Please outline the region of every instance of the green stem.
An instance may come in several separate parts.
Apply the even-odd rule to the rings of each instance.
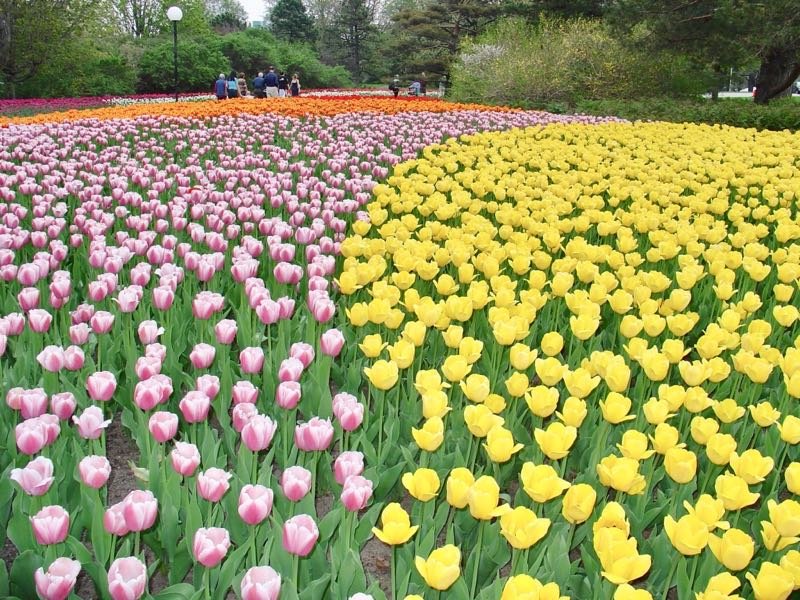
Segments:
[[[299,594],[300,589],[299,580],[299,557],[297,554],[293,554],[293,577],[295,588],[296,593]]]
[[[478,573],[480,565],[482,546],[484,531],[486,525],[486,521],[481,521],[478,531],[478,534],[475,551],[477,554],[472,575],[471,587],[470,588],[471,592],[470,597],[475,599],[477,585]]]
[[[392,545],[391,554],[391,595],[393,599],[398,599],[396,584],[396,545]]]
[[[204,568],[203,577],[203,583],[205,590],[205,595],[206,599],[210,600],[211,596],[210,585],[210,568]]]
[[[253,567],[258,565],[258,560],[256,544],[258,525],[251,527],[249,543],[250,547],[249,553],[250,551],[251,566]]]
[[[666,600],[671,586],[672,579],[676,571],[677,571],[678,563],[680,560],[680,554],[676,554],[676,555],[673,559],[667,579],[666,579],[662,596],[662,600]]]

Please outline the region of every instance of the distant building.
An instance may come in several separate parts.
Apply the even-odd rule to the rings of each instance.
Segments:
[[[266,23],[263,21],[253,21],[250,23],[250,27],[259,29],[262,28],[266,28]]]

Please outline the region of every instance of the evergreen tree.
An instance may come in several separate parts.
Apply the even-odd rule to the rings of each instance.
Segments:
[[[374,53],[376,37],[378,32],[373,22],[374,12],[374,6],[369,5],[365,0],[342,0],[333,25],[341,53],[342,60],[357,82],[362,81],[368,65],[371,61]]]
[[[315,35],[313,22],[306,12],[306,8],[301,0],[277,0],[270,14],[270,22],[271,30],[276,37],[295,42],[304,42],[313,43]]]

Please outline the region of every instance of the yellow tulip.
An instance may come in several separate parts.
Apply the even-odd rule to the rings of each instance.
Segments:
[[[503,424],[504,418],[494,414],[484,403],[478,405],[470,405],[464,408],[463,415],[468,428],[472,435],[479,438],[485,438],[492,429]]]
[[[600,381],[600,376],[594,376],[587,370],[582,367],[579,367],[573,371],[567,371],[563,376],[564,382],[570,395],[580,398],[585,398],[596,388]]]
[[[399,376],[399,372],[397,364],[392,361],[378,360],[370,367],[364,367],[364,372],[372,385],[376,388],[382,390],[389,390],[397,383]]]
[[[388,344],[382,341],[380,334],[366,335],[359,345],[359,347],[366,358],[376,358]]]
[[[752,418],[760,427],[768,427],[777,422],[781,415],[779,411],[772,407],[770,403],[765,401],[754,406],[752,405],[748,407]]]
[[[722,500],[714,498],[708,494],[702,494],[693,507],[688,501],[684,501],[684,506],[689,514],[695,516],[705,523],[710,532],[718,528],[727,530],[730,527],[728,522],[721,520],[725,512],[725,507]]]
[[[718,476],[715,482],[715,491],[718,498],[722,500],[726,510],[730,511],[737,510],[753,504],[759,500],[760,496],[756,493],[751,493],[745,480],[733,474],[728,473]]]
[[[371,532],[383,542],[389,545],[397,545],[402,544],[409,540],[418,530],[418,526],[411,526],[408,513],[403,509],[399,503],[389,503],[383,510],[381,514],[382,530],[374,527]]]
[[[447,502],[455,508],[461,509],[466,507],[468,502],[470,488],[471,488],[475,481],[474,477],[470,470],[463,467],[452,469],[446,483]]]
[[[523,396],[529,388],[530,380],[526,374],[519,372],[515,372],[505,380],[505,386],[510,396],[517,398]]]
[[[490,394],[490,383],[489,378],[481,374],[472,373],[464,380],[459,382],[459,385],[466,398],[472,402],[479,403],[483,403]]]
[[[665,400],[661,400],[656,398],[652,398],[643,404],[643,412],[648,423],[652,425],[658,425],[664,422],[671,416],[669,403]]]
[[[721,537],[711,534],[708,540],[708,545],[717,560],[729,570],[734,571],[740,571],[748,566],[754,554],[755,548],[754,540],[744,532],[738,529],[729,529]]]
[[[536,373],[544,385],[553,386],[557,384],[568,370],[568,366],[564,365],[557,359],[553,357],[549,357],[545,359],[537,358],[534,363]]]
[[[777,426],[780,432],[780,436],[783,441],[789,444],[794,445],[800,443],[800,418],[793,415],[787,415],[784,419],[783,423],[779,423]]]
[[[800,551],[795,550],[791,550],[782,557],[780,561],[780,566],[786,571],[792,574],[794,581],[794,590],[800,589]]]
[[[650,568],[652,561],[650,555],[641,555],[636,551],[636,539],[630,538],[627,541],[613,544],[607,547],[600,556],[602,567],[601,575],[612,583],[619,585],[633,581],[645,575]]]
[[[728,464],[732,455],[736,450],[737,444],[735,439],[731,434],[714,433],[708,440],[706,446],[706,455],[712,463],[719,466],[723,466]]]
[[[622,357],[616,357],[611,360],[607,366],[603,377],[609,389],[613,392],[622,393],[628,388],[631,374],[630,369]]]
[[[504,463],[511,459],[513,455],[523,449],[524,445],[519,443],[515,443],[511,431],[505,428],[501,425],[497,425],[490,429],[486,437],[486,441],[483,445],[489,457],[493,462]]]
[[[757,484],[763,482],[766,476],[772,471],[774,464],[774,460],[770,457],[765,457],[755,448],[747,450],[740,455],[734,451],[730,458],[730,465],[736,475],[740,477],[749,485]]]
[[[437,415],[426,420],[421,429],[412,428],[412,435],[418,447],[422,450],[430,452],[434,452],[440,447],[444,440],[444,425],[442,419]]]
[[[662,381],[666,376],[668,372],[670,364],[667,357],[654,348],[649,348],[643,352],[639,362],[647,377],[652,381]]]
[[[505,399],[499,394],[492,393],[488,395],[483,404],[486,407],[493,413],[496,415],[500,414],[505,408],[506,404]]]
[[[411,495],[419,501],[426,502],[436,497],[440,486],[440,481],[436,471],[428,468],[419,468],[413,473],[404,473],[401,480],[402,484]]]
[[[690,426],[690,430],[692,438],[695,442],[701,445],[706,445],[711,437],[717,434],[719,427],[719,423],[713,419],[697,416],[692,419]]]
[[[556,417],[566,425],[575,427],[576,429],[580,427],[588,414],[587,406],[585,401],[570,395],[564,402],[561,412],[556,412]]]
[[[458,348],[458,353],[471,365],[477,362],[481,357],[484,346],[484,342],[471,337],[467,336],[460,341]]]
[[[530,548],[544,537],[548,531],[551,523],[549,519],[539,517],[529,508],[520,506],[505,512],[500,517],[501,534],[514,549],[524,550]]]
[[[537,416],[543,418],[549,417],[557,407],[559,398],[558,389],[540,385],[528,389],[525,395],[525,399],[528,406],[532,413]]]
[[[800,495],[800,462],[791,462],[785,470],[785,479],[788,491],[796,495]]]
[[[520,574],[509,578],[504,587],[500,600],[569,600],[569,597],[560,595],[560,590],[557,584],[553,582],[547,584],[543,584],[529,575],[525,574]]]
[[[442,332],[442,337],[447,347],[453,349],[457,349],[463,337],[463,327],[452,325]]]
[[[500,489],[493,477],[484,475],[478,478],[469,489],[467,496],[467,502],[471,516],[476,519],[481,520],[489,520],[496,516],[498,511],[499,497]]]
[[[671,448],[678,447],[683,447],[683,444],[679,444],[680,432],[674,427],[666,423],[661,423],[655,427],[654,435],[650,437],[653,448],[656,453],[665,455]]]
[[[751,583],[756,600],[784,600],[789,597],[794,588],[794,579],[792,574],[781,567],[771,562],[763,562],[756,576],[751,573],[746,573],[745,577]]]
[[[635,415],[629,415],[632,404],[630,399],[616,392],[610,392],[604,401],[600,401],[600,405],[603,419],[612,424],[616,424],[630,420],[635,419]]]
[[[446,379],[452,382],[457,382],[462,380],[468,375],[472,368],[470,363],[461,355],[449,355],[444,361],[441,368],[442,372]]]
[[[562,508],[561,512],[564,519],[573,524],[581,524],[590,518],[596,502],[597,494],[593,487],[588,484],[582,483],[570,486],[567,490],[562,500]]]
[[[409,321],[404,326],[402,334],[404,338],[411,342],[417,348],[421,347],[424,341],[427,330],[426,326],[421,321]]]
[[[616,589],[612,600],[652,600],[653,596],[647,590],[634,588],[629,584],[626,583],[621,585]]]
[[[690,450],[677,447],[668,449],[664,456],[664,465],[667,475],[677,483],[684,484],[695,478],[697,467],[697,456]]]
[[[531,366],[536,358],[538,353],[525,344],[518,343],[511,346],[509,357],[510,362],[513,368],[519,371],[525,371]]]
[[[534,438],[540,448],[545,455],[552,460],[557,460],[567,456],[577,437],[577,431],[575,427],[567,426],[559,422],[552,422],[545,430],[537,428],[534,432]]]
[[[543,353],[549,357],[553,357],[561,353],[564,345],[563,337],[557,331],[552,331],[544,334],[540,343],[540,347]]]
[[[597,473],[601,484],[619,491],[624,492],[630,495],[636,495],[644,493],[647,481],[639,472],[639,462],[629,458],[610,455],[603,458],[596,466]]]
[[[745,408],[738,405],[734,399],[729,398],[722,401],[714,403],[712,406],[715,414],[720,421],[727,424],[734,422],[746,414]]]
[[[593,534],[596,536],[601,529],[617,529],[624,534],[623,537],[627,538],[630,532],[630,526],[623,506],[617,502],[612,501],[606,504],[603,508],[600,515],[593,525]]]
[[[710,578],[704,591],[696,594],[696,600],[742,600],[741,596],[735,595],[732,593],[741,586],[740,580],[728,572],[724,572]]]
[[[767,503],[770,520],[781,537],[787,538],[800,536],[800,503],[793,500],[787,500],[777,503],[771,499]]]
[[[405,369],[411,366],[414,360],[416,347],[410,342],[400,338],[395,344],[388,347],[390,359],[396,363],[400,369]]]
[[[571,485],[566,481],[561,479],[555,469],[549,465],[536,465],[531,462],[524,463],[520,472],[520,481],[524,490],[535,502],[542,503],[546,502],[561,495]]]
[[[639,461],[644,460],[652,456],[654,452],[648,449],[649,441],[646,435],[637,430],[628,430],[623,435],[621,441],[617,446],[623,456]]]
[[[449,544],[441,548],[434,550],[426,560],[416,555],[415,560],[415,567],[428,586],[436,590],[442,591],[450,588],[460,575],[461,552],[456,546]]]
[[[696,516],[689,514],[680,518],[677,522],[669,515],[664,519],[664,529],[673,546],[682,554],[686,556],[691,556],[701,553],[708,543],[709,533],[706,524]]]

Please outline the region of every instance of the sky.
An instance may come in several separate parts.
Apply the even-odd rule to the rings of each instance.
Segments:
[[[238,0],[248,13],[248,21],[259,21],[263,19],[265,9],[264,0]]]

